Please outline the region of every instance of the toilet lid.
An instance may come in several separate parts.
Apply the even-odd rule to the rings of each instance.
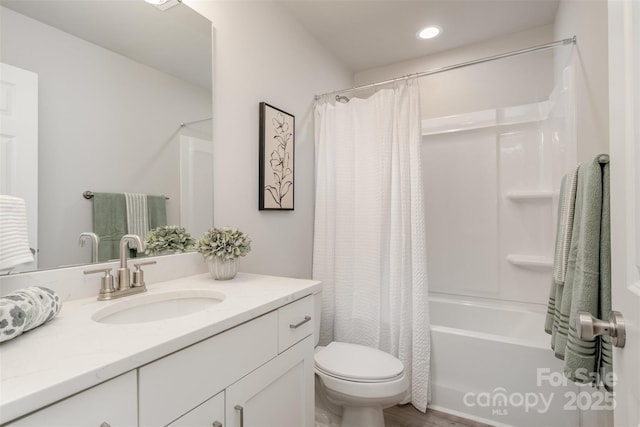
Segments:
[[[331,376],[347,380],[370,382],[376,382],[387,381],[399,377],[403,372],[404,368],[402,362],[393,356],[377,349],[355,344],[333,342],[315,354],[315,365],[317,369]]]

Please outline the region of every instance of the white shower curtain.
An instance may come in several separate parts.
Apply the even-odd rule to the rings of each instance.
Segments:
[[[429,399],[430,338],[428,308],[424,206],[420,151],[421,129],[419,89],[417,81],[411,80],[398,84],[394,89],[382,89],[367,99],[353,99],[346,104],[319,102],[315,110],[316,170],[316,198],[313,267],[313,278],[323,282],[320,344],[334,341],[355,343],[378,348],[396,356],[404,363],[407,374],[411,380],[411,403],[424,413]]]

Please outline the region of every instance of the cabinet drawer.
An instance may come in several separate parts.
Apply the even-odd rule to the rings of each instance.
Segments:
[[[282,307],[278,311],[278,352],[280,353],[313,333],[314,327],[314,307],[313,296],[308,296],[299,300]]]
[[[100,426],[103,422],[113,427],[133,427],[137,425],[137,407],[136,372],[132,371],[86,390],[11,423],[5,425],[9,427],[29,427],[56,426],[63,427]]]
[[[272,312],[158,360],[139,369],[139,416],[140,426],[164,426],[175,420],[240,378],[277,355],[277,312]]]

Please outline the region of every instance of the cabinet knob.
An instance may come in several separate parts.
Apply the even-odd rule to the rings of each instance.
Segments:
[[[243,407],[239,405],[235,405],[234,408],[237,411],[239,411],[240,425],[240,427],[244,427],[244,416],[243,411],[244,413],[244,409]]]
[[[212,424],[212,427],[223,427],[223,424],[222,423],[218,421],[214,421]]]

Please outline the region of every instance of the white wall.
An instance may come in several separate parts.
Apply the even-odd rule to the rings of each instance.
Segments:
[[[420,78],[421,96],[421,105],[423,118],[431,118],[527,103],[532,103],[547,98],[553,86],[553,55],[550,50],[481,64]],[[421,72],[551,42],[554,36],[552,24],[532,29],[424,57],[358,73],[355,77],[356,84],[361,85],[405,75]]]
[[[236,227],[252,236],[252,252],[240,262],[240,271],[305,278],[311,277],[314,203],[313,95],[352,85],[351,73],[322,47],[279,5],[269,2],[237,1],[209,1],[187,0],[186,3],[212,21],[215,31],[214,64],[214,225]],[[295,163],[295,211],[258,211],[258,106],[261,100],[294,115],[296,120]]]
[[[356,84],[361,85],[572,37],[576,34],[578,42],[576,47],[565,46],[552,50],[504,59],[420,78],[423,118],[436,118],[476,111],[546,101],[571,55],[575,58],[573,89],[576,95],[577,161],[584,161],[608,149],[607,4],[605,0],[582,1],[562,0],[554,24],[417,59],[362,72],[355,76]],[[423,150],[428,168],[425,178],[430,180],[439,167],[445,171],[435,182],[424,182],[428,192],[446,182],[453,186],[461,179],[464,183],[459,187],[478,195],[483,191],[487,194],[476,204],[474,214],[456,224],[456,231],[469,227],[467,239],[484,232],[488,234],[468,242],[462,250],[442,252],[442,247],[432,247],[430,259],[439,260],[437,268],[464,253],[467,265],[481,255],[496,254],[483,261],[482,266],[486,273],[476,275],[475,280],[458,280],[456,284],[437,275],[438,268],[431,269],[431,289],[436,291],[544,304],[547,298],[548,269],[533,269],[524,277],[526,270],[504,263],[506,253],[551,258],[554,229],[552,219],[551,198],[530,203],[516,203],[494,192],[495,173],[511,178],[501,184],[502,191],[557,191],[560,175],[575,164],[574,145],[572,141],[560,142],[565,150],[555,150],[554,156],[569,156],[559,162],[565,166],[552,168],[548,165],[559,160],[539,154],[559,141],[542,141],[552,133],[533,130],[529,142],[495,147],[490,144],[484,158],[477,153],[470,157],[469,152],[481,145],[480,140],[463,133],[459,138],[470,138],[476,144],[462,149],[449,141],[443,145],[445,151],[432,158],[436,145],[426,142]],[[432,233],[444,228],[465,210],[465,202],[452,203],[443,208],[443,223],[432,227]],[[553,173],[541,176],[545,184],[535,185],[513,177],[535,167],[541,171],[554,169]],[[485,205],[488,213],[486,223],[471,224]],[[501,130],[512,138],[522,134],[520,129],[511,127]],[[509,173],[509,158],[517,156],[521,164]],[[488,232],[497,225],[500,229],[490,240]],[[436,208],[427,206],[427,216],[434,217]],[[474,243],[482,246],[473,255]],[[499,237],[501,243],[497,246],[493,239]],[[483,178],[488,185],[480,188]]]
[[[608,98],[608,12],[606,0],[562,0],[557,11],[554,28],[555,38],[563,38],[577,36],[576,72],[575,76],[576,88],[576,118],[577,122],[578,162],[586,161],[601,153],[608,153],[609,149]]]
[[[430,135],[423,137],[422,153],[425,164],[425,181],[428,254],[431,292],[542,304],[547,301],[549,268],[534,269],[511,265],[506,256],[550,258],[552,250],[552,198],[548,197],[532,203],[516,203],[505,196],[509,191],[531,191],[552,192],[550,150],[564,141],[551,141],[539,123],[541,111],[537,108],[523,109],[505,108],[548,101],[554,85],[554,54],[550,50],[497,60],[420,78],[423,124],[423,130],[435,126],[438,131],[429,130]],[[554,40],[552,24],[421,58],[356,74],[357,84],[365,84],[548,43]]]
[[[169,195],[168,214],[170,223],[179,222],[179,194],[178,147],[179,123],[210,117],[212,108],[210,91],[187,83],[10,10],[2,7],[1,14],[2,24],[0,61],[35,72],[39,75],[39,228],[40,268],[90,262],[90,247],[80,248],[77,243],[80,232],[92,230],[92,203],[81,196],[84,190],[111,192],[137,192]],[[204,131],[190,131],[206,137],[210,128],[208,123]]]

